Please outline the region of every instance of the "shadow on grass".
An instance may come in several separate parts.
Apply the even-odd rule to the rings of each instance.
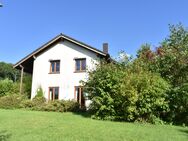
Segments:
[[[180,129],[178,130],[188,136],[188,129],[187,128],[185,129]]]
[[[8,141],[8,140],[11,136],[12,135],[5,130],[2,131],[0,131],[0,141]]]
[[[81,116],[85,118],[91,118],[91,113],[90,113],[86,111],[80,111],[78,112],[73,112],[73,114]]]

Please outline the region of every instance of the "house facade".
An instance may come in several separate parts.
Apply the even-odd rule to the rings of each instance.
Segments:
[[[48,100],[62,100],[60,99],[69,100],[74,100],[80,103],[81,106],[89,106],[89,101],[85,99],[82,84],[79,82],[82,80],[87,80],[87,70],[95,69],[96,65],[100,59],[108,58],[108,48],[107,44],[103,44],[103,52],[86,44],[76,40],[63,34],[60,34],[47,43],[42,46],[24,58],[14,65],[14,67],[21,70],[32,74],[32,87],[31,98],[34,98],[39,88],[43,88],[42,89],[44,93],[44,97]]]

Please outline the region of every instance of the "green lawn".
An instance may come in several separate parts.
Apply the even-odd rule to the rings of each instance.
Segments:
[[[105,121],[101,121],[95,120],[71,113],[66,113],[44,112],[33,111],[17,110],[6,110],[0,109],[0,140],[2,140],[3,135],[9,135],[8,140],[13,141],[188,141],[188,128],[186,128],[175,126],[153,125],[147,124],[129,123],[125,123]]]

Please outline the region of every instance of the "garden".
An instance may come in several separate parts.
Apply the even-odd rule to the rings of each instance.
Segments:
[[[88,71],[88,80],[81,82],[84,87],[84,91],[92,102],[88,110],[80,109],[80,105],[76,102],[71,100],[65,101],[66,100],[47,101],[44,97],[43,89],[39,87],[36,97],[30,100],[31,86],[31,75],[25,74],[23,82],[23,94],[19,93],[20,72],[12,68],[12,64],[0,62],[0,141],[9,140],[53,140],[110,140],[125,140],[129,141],[138,140],[159,140],[170,141],[187,140],[188,136],[188,46],[188,30],[180,24],[178,25],[172,25],[169,27],[170,33],[161,43],[159,47],[154,48],[149,44],[143,44],[137,52],[136,57],[130,57],[122,50],[117,58],[105,60],[101,60],[99,64],[96,64],[96,69]]]

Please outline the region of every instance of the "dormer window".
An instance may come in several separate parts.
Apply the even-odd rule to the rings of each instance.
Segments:
[[[50,62],[50,73],[60,73],[60,60],[53,60],[51,61]]]
[[[86,58],[77,58],[79,59],[75,59],[75,72],[85,72],[86,70]]]

